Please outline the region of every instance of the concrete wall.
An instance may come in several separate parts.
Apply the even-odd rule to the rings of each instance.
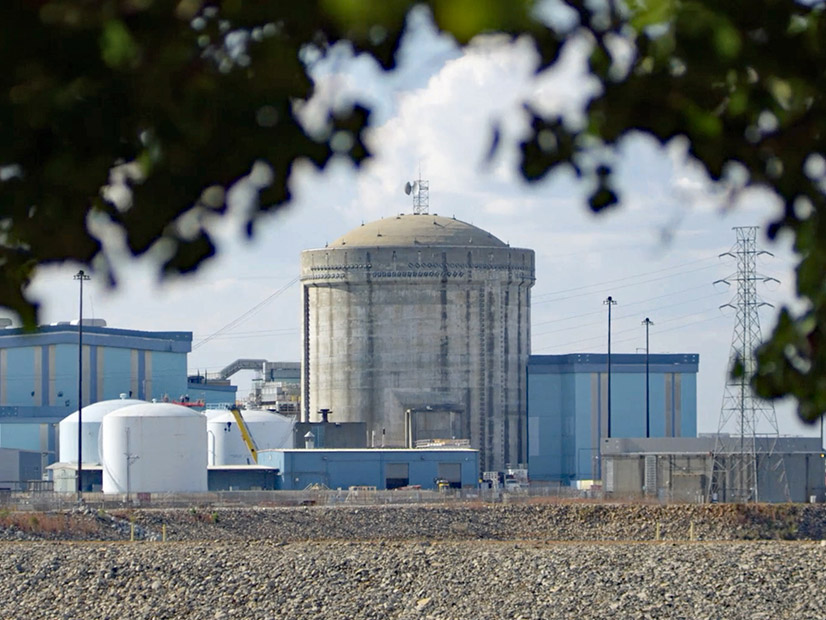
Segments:
[[[304,393],[301,400],[305,418],[315,422],[318,408],[332,408],[338,422],[364,422],[379,438],[384,430],[386,445],[402,447],[412,445],[410,415],[426,415],[427,407],[459,417],[458,432],[480,451],[483,470],[503,470],[507,464],[525,463],[527,453],[525,365],[529,354],[530,291],[534,278],[534,252],[505,247],[393,247],[363,248],[348,247],[303,251],[301,261],[304,307]]]
[[[453,449],[449,450],[270,450],[259,452],[259,464],[279,469],[281,476],[280,488],[287,490],[301,490],[312,484],[320,484],[333,489],[347,489],[351,486],[373,486],[379,489],[386,489],[388,478],[397,479],[401,468],[407,473],[407,485],[420,485],[424,488],[434,489],[436,479],[455,471],[455,484],[464,487],[473,487],[478,484],[479,454],[477,450]]]
[[[0,489],[18,490],[16,483],[20,481],[41,481],[44,469],[40,452],[4,448],[0,448]]]
[[[600,457],[600,440],[608,435],[608,388],[607,355],[603,354],[531,355],[528,366],[529,467],[531,480],[567,483],[576,479],[597,479],[601,478]],[[699,360],[696,354],[652,354],[649,358],[649,432],[652,437],[692,437],[696,435],[696,376]],[[611,437],[644,437],[646,432],[646,379],[644,354],[616,354],[612,356],[611,389]]]
[[[332,423],[312,422],[310,423],[296,423],[293,430],[294,441],[293,446],[299,448],[305,448],[305,434],[311,431],[314,436],[314,447],[320,449],[356,449],[368,447],[365,423],[354,422],[346,423]]]

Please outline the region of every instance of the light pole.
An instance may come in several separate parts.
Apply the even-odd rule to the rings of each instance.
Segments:
[[[646,339],[645,377],[646,419],[646,438],[650,437],[650,403],[649,380],[649,327],[654,324],[647,316],[642,323],[645,327]]]
[[[611,322],[612,306],[618,303],[609,295],[603,303],[608,306],[608,337],[607,360],[607,379],[608,383],[607,388],[607,438],[611,437],[611,368]]]
[[[78,502],[82,501],[82,385],[83,353],[82,349],[83,321],[83,283],[91,278],[81,269],[73,278],[79,281],[79,309],[78,332],[78,458],[77,481],[77,496]]]

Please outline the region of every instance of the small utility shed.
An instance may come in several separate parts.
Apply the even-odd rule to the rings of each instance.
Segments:
[[[280,471],[280,488],[284,490],[301,490],[312,484],[320,484],[332,489],[346,489],[352,486],[370,486],[379,489],[390,489],[419,484],[423,488],[436,488],[436,480],[446,480],[452,488],[474,487],[478,484],[479,461],[479,450],[463,448],[444,449],[319,449],[263,450],[258,452],[258,464],[275,468]]]

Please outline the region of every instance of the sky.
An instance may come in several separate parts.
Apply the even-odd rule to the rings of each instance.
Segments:
[[[538,78],[533,74],[538,59],[529,41],[489,37],[462,49],[435,29],[424,11],[411,15],[395,69],[387,75],[368,57],[356,56],[343,44],[312,66],[317,93],[300,111],[309,128],[326,109],[362,101],[374,109],[368,143],[375,156],[359,169],[337,159],[322,172],[307,164],[296,164],[289,182],[294,195],[293,203],[256,223],[253,241],[247,241],[239,217],[244,211],[243,191],[235,192],[229,216],[212,226],[220,252],[195,275],[159,282],[151,259],[118,264],[119,287],[111,292],[94,273],[84,289],[84,318],[104,318],[112,328],[193,332],[193,351],[189,356],[189,373],[216,372],[239,357],[299,362],[301,313],[298,277],[300,251],[323,246],[364,222],[412,211],[412,199],[403,192],[405,183],[420,176],[430,182],[430,212],[470,222],[514,246],[536,251],[536,283],[532,292],[532,354],[557,354],[607,351],[607,308],[603,302],[610,294],[618,303],[612,310],[612,353],[645,352],[644,318],[650,317],[650,353],[699,353],[698,432],[717,431],[735,316],[732,310],[719,307],[735,299],[735,289],[718,282],[737,271],[733,260],[719,257],[735,244],[734,226],[764,226],[779,213],[779,202],[766,191],[747,191],[732,206],[688,158],[685,141],[678,138],[663,146],[638,134],[623,141],[615,159],[622,206],[595,217],[585,206],[586,189],[563,170],[531,185],[519,177],[517,144],[530,122],[522,107],[526,99],[545,112],[558,112],[571,124],[582,122],[582,106],[599,88],[583,70],[587,44],[578,40],[566,46],[559,64]],[[771,244],[760,231],[757,242],[772,253],[758,260],[759,273],[778,279],[757,289],[768,305],[761,310],[762,333],[769,335],[778,306],[794,302],[794,256],[787,238]],[[42,303],[42,323],[78,318],[78,283],[72,277],[80,265],[42,268],[26,293]],[[820,429],[800,424],[790,402],[776,407],[781,434],[818,434]],[[246,372],[232,377],[241,397],[248,392],[254,373]],[[494,123],[503,136],[496,157],[486,160]]]

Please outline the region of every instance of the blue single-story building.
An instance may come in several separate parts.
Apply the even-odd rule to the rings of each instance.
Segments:
[[[581,353],[561,355],[531,355],[527,370],[527,389],[529,475],[531,480],[568,484],[576,480],[599,480],[601,476],[600,446],[602,438],[661,437],[695,437],[697,433],[697,378],[699,354],[652,354],[648,356],[648,395],[646,399],[646,354],[612,354],[611,359],[611,398],[610,431],[608,425],[608,354]]]
[[[320,449],[264,450],[258,452],[258,464],[279,469],[280,490],[302,490],[311,485],[323,485],[332,489],[347,489],[352,486],[369,486],[378,489],[390,489],[417,485],[431,490],[437,487],[437,480],[445,480],[453,488],[477,487],[478,483],[479,461],[479,451],[463,448],[444,449]]]

